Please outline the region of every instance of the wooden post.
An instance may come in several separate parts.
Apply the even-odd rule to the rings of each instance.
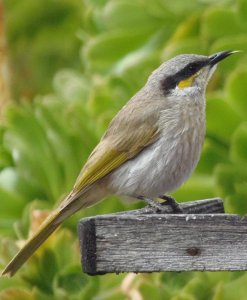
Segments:
[[[108,273],[131,272],[189,271],[202,271],[207,270],[212,271],[247,270],[247,218],[235,215],[224,214],[222,199],[211,199],[185,203],[183,207],[186,214],[155,213],[149,208],[121,213],[93,217],[80,220],[78,227],[82,257],[83,271],[91,275],[95,275]],[[206,212],[202,214],[202,206]]]

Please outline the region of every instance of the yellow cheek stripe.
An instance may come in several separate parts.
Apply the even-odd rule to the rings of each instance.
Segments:
[[[195,75],[192,76],[184,80],[180,81],[178,85],[177,86],[181,89],[188,87],[190,87],[192,84],[195,77]]]
[[[200,70],[196,73],[190,77],[186,79],[179,82],[177,86],[181,89],[188,87],[190,87],[192,84],[194,80],[197,76],[201,74],[202,70],[202,69]]]

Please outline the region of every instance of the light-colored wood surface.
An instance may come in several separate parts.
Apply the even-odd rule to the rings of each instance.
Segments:
[[[108,273],[131,272],[189,271],[247,270],[247,217],[235,215],[223,214],[223,207],[220,199],[199,201],[184,204],[190,214],[165,214],[149,213],[145,209],[115,214],[94,217],[81,220],[78,228],[82,253],[82,263],[84,272],[92,275]],[[192,213],[192,206],[196,211],[196,207],[204,203],[206,214]],[[209,213],[210,209],[214,212],[218,209],[218,213]],[[212,200],[211,205],[205,205]],[[221,210],[219,204],[221,202]],[[217,208],[214,207],[213,202]]]

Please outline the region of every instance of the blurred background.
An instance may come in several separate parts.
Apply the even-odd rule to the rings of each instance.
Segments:
[[[207,135],[200,163],[193,175],[174,195],[179,202],[219,196],[224,199],[227,212],[245,214],[247,210],[247,6],[247,0],[192,0],[188,1],[178,0],[21,0],[0,0],[0,204],[0,268],[4,266],[28,236],[71,188],[84,162],[104,131],[110,120],[134,93],[143,86],[150,72],[166,60],[180,53],[195,53],[207,55],[221,50],[243,50],[220,64],[207,90]],[[80,217],[89,216],[142,207],[143,203],[128,204],[112,198],[77,214],[64,224],[12,279],[0,278],[0,300],[79,299],[111,300],[120,299],[140,300],[145,299],[200,300],[247,299],[247,274],[240,272],[204,272],[110,275],[90,277],[81,272],[76,226]]]

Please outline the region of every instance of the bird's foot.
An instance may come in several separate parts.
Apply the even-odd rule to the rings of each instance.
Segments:
[[[151,198],[140,196],[136,197],[141,200],[144,200],[154,211],[159,212],[163,212],[167,213],[167,208],[165,208],[169,205],[172,209],[172,212],[175,213],[184,213],[184,212],[180,205],[176,201],[175,199],[170,196],[164,195],[163,196],[159,196],[159,198],[164,200],[166,201],[161,203],[156,201]]]
[[[138,196],[137,198],[141,200],[143,200],[156,212],[161,212],[165,210],[164,208],[164,204],[163,206],[162,203],[156,201],[151,198],[146,197],[142,196]]]
[[[173,197],[166,195],[162,195],[164,196],[159,196],[159,198],[165,200],[165,202],[161,204],[164,205],[169,205],[172,209],[174,213],[184,213],[183,209],[181,207],[177,201],[176,203],[176,201]]]
[[[138,196],[137,198],[141,200],[143,200],[148,204],[151,209],[152,207],[153,212],[156,213],[160,213],[162,212],[167,213],[167,203],[165,202],[159,203],[161,202],[156,201],[151,198],[146,197],[142,196]]]

